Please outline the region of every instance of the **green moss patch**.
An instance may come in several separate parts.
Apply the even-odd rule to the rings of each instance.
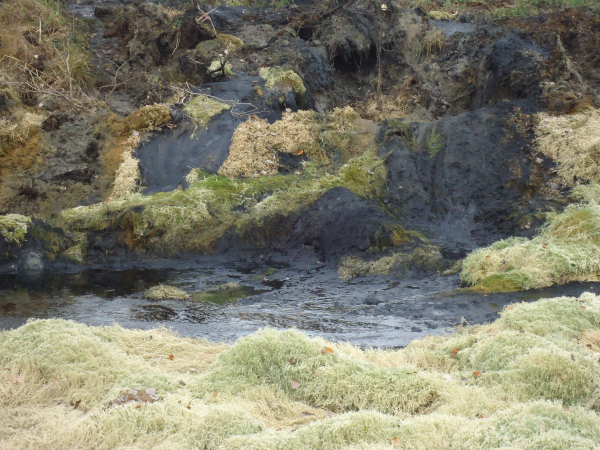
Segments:
[[[290,86],[297,94],[303,95],[307,92],[301,77],[292,70],[279,67],[270,68],[264,67],[259,70],[260,77],[266,80],[266,87],[273,88],[277,84]]]
[[[194,96],[183,108],[194,124],[196,128],[201,127],[206,128],[209,122],[214,116],[231,109],[230,105],[217,101],[204,95]]]
[[[17,214],[7,214],[9,215],[0,216],[0,234],[7,240],[21,245],[24,240],[28,230],[29,225],[31,224],[31,220],[29,217]]]

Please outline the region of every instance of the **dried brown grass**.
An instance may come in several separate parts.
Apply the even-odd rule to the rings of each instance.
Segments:
[[[585,111],[570,115],[554,116],[544,113],[538,114],[539,124],[536,130],[536,139],[537,149],[556,162],[558,174],[567,186],[573,186],[600,181],[600,109],[590,109]]]
[[[300,111],[296,113],[284,113],[282,119],[270,125],[267,120],[253,117],[239,126],[234,133],[230,150],[230,154],[218,172],[231,178],[242,176],[249,178],[276,174],[280,165],[278,152],[296,155],[305,154],[313,160],[326,161],[326,156],[320,147],[315,128],[318,115],[312,111]]]
[[[75,21],[64,14],[58,1],[52,0],[12,0],[0,4],[0,68],[4,72],[0,82],[3,87],[9,87],[16,90],[21,98],[29,100],[38,95],[48,95],[60,100],[78,104],[92,101],[84,92],[91,79],[88,56],[83,38],[74,25]]]
[[[266,120],[253,117],[238,127],[233,136],[229,155],[219,171],[220,174],[230,177],[239,177],[254,178],[260,176],[277,174],[281,165],[278,153],[307,157],[314,162],[325,164],[330,162],[328,154],[334,151],[340,153],[340,162],[344,163],[353,157],[372,150],[373,146],[372,138],[376,133],[364,123],[359,114],[350,107],[337,108],[330,114],[319,114],[313,111],[299,111],[295,113],[284,113],[282,119],[270,125]]]

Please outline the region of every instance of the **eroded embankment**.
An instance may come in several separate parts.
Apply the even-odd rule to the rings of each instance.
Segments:
[[[600,298],[584,293],[580,298],[564,297],[508,306],[494,324],[459,330],[454,335],[416,340],[402,350],[366,350],[309,338],[300,332],[265,329],[227,346],[201,340],[180,338],[163,329],[144,331],[126,330],[119,327],[91,327],[61,320],[39,320],[0,334],[2,361],[0,441],[4,448],[42,448],[72,447],[82,442],[97,449],[128,445],[140,448],[339,449],[378,448],[450,449],[493,448],[595,448],[600,438],[600,421],[595,411],[599,406]]]
[[[2,7],[3,27],[9,29],[8,13],[23,25],[13,30],[17,46],[5,46],[2,137],[2,212],[31,216],[26,235],[15,239],[14,216],[4,217],[1,269],[9,271],[170,257],[181,252],[250,254],[302,252],[341,264],[342,276],[387,273],[451,273],[459,270],[459,260],[474,250],[506,237],[533,238],[542,224],[573,202],[572,191],[587,202],[583,207],[593,211],[596,173],[583,167],[585,156],[593,161],[596,143],[589,140],[596,123],[600,78],[593,55],[600,28],[593,6],[558,11],[534,8],[496,9],[493,17],[471,5],[454,12],[393,2],[385,5],[363,0],[337,6],[312,4],[266,9],[225,5],[207,12],[173,2],[170,7],[148,3],[122,5],[105,2],[90,16],[58,32],[68,13],[52,1],[39,11],[41,24],[23,7],[37,0]],[[528,252],[528,267],[543,266],[545,273],[525,274],[518,256],[503,255],[474,263],[477,253],[463,267],[463,281],[487,290],[529,288],[578,279],[596,279],[595,230],[586,230],[587,261],[574,254],[546,257],[543,251]],[[531,247],[549,248],[547,229],[532,241]],[[585,228],[585,215],[570,213],[566,213],[574,227]],[[567,231],[556,245],[572,247],[572,231]],[[18,71],[24,64],[33,67],[34,83]],[[65,51],[79,62],[77,67],[64,64]],[[571,132],[588,138],[566,139]],[[520,16],[534,13],[539,21]]]

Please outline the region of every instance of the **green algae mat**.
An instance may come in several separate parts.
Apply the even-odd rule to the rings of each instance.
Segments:
[[[0,449],[30,448],[283,449],[593,449],[600,443],[600,337],[600,297],[585,293],[578,298],[562,297],[508,306],[493,324],[457,329],[454,334],[416,340],[402,350],[361,349],[344,343],[333,343],[293,330],[282,331],[266,328],[228,345],[181,337],[165,329],[127,330],[117,326],[91,327],[64,320],[32,320],[18,329],[0,332]]]

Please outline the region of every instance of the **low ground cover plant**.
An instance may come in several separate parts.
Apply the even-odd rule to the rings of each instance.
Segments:
[[[594,448],[600,440],[600,419],[595,411],[600,407],[600,297],[585,293],[580,298],[564,297],[508,306],[493,324],[459,329],[452,335],[427,337],[399,350],[362,349],[343,343],[336,344],[292,330],[263,329],[230,345],[215,344],[199,339],[182,338],[164,329],[127,330],[117,326],[91,327],[64,320],[33,320],[18,329],[0,332],[0,351],[3,369],[0,375],[0,445],[4,448],[74,448],[81,443],[96,448],[134,447],[141,448],[272,449],[461,449],[484,448],[570,449]]]

